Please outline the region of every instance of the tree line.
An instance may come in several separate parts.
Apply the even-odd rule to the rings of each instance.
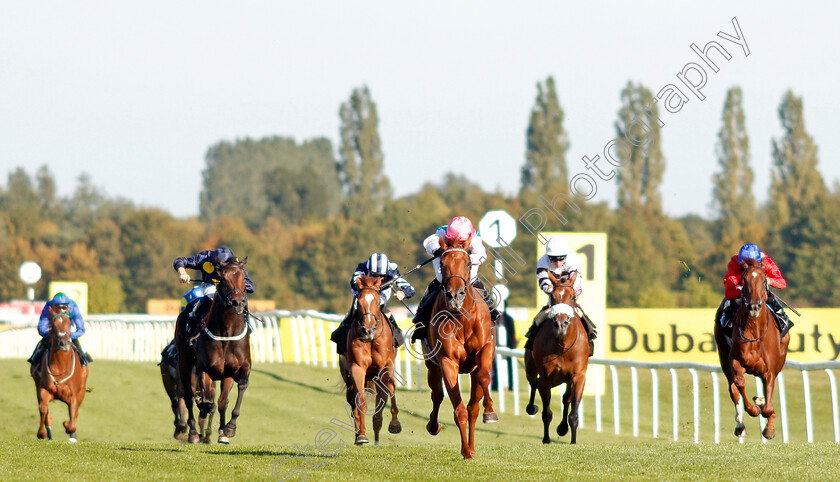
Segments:
[[[348,279],[356,265],[376,250],[384,252],[405,268],[427,259],[420,242],[454,215],[466,215],[476,222],[489,209],[504,209],[516,217],[536,205],[538,198],[563,193],[580,207],[561,220],[550,218],[546,230],[608,232],[608,305],[612,307],[713,307],[722,299],[722,277],[728,260],[745,241],[757,243],[774,258],[789,281],[788,299],[803,306],[837,306],[838,280],[833,269],[840,255],[840,188],[828,188],[818,169],[817,146],[805,127],[802,99],[786,91],[778,108],[781,133],[774,141],[769,200],[761,206],[755,202],[749,140],[740,87],[727,91],[716,146],[717,170],[710,174],[713,186],[714,219],[691,215],[675,218],[662,213],[661,183],[667,159],[659,148],[661,140],[653,94],[643,85],[630,82],[620,91],[621,104],[614,126],[617,138],[638,139],[653,136],[658,142],[620,143],[615,154],[623,160],[617,172],[617,207],[582,200],[570,191],[566,156],[570,143],[554,79],[539,82],[527,129],[519,193],[512,195],[485,189],[461,175],[448,174],[408,195],[395,198],[386,174],[376,106],[368,87],[357,88],[339,108],[339,146],[324,136],[300,142],[281,136],[219,143],[208,148],[200,195],[200,216],[181,220],[162,210],[139,206],[126,199],[109,197],[83,174],[70,195],[59,197],[55,177],[45,165],[31,175],[21,167],[10,172],[0,197],[0,300],[21,299],[26,291],[16,272],[23,259],[40,263],[44,277],[35,287],[37,296],[45,299],[49,279],[81,280],[89,284],[90,312],[143,312],[148,298],[178,298],[185,291],[171,266],[174,258],[223,245],[231,248],[240,257],[249,256],[248,269],[257,288],[256,298],[271,299],[284,309],[311,308],[341,313],[350,305]],[[533,265],[505,273],[512,306],[533,304]],[[520,235],[511,247],[527,262],[536,258],[534,237]],[[432,275],[430,267],[408,279],[421,293]],[[488,261],[482,269],[487,280],[494,280]]]

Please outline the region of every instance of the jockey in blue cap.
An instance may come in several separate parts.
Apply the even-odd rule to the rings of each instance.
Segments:
[[[728,264],[726,273],[724,277],[725,297],[718,309],[714,319],[725,328],[730,327],[734,315],[740,305],[741,291],[742,262],[747,259],[763,262],[768,287],[783,289],[787,286],[787,282],[784,278],[778,266],[766,253],[762,252],[756,244],[747,243],[740,248],[739,253],[731,258]],[[780,338],[785,336],[793,325],[776,296],[768,290],[767,305],[773,313],[780,331]]]
[[[188,305],[183,309],[188,310],[189,317],[188,322],[188,332],[198,324],[193,321],[199,320],[209,306],[216,292],[216,284],[222,280],[218,272],[226,263],[238,260],[229,248],[220,247],[215,250],[204,250],[191,257],[178,257],[172,265],[179,274],[180,283],[191,283],[191,278],[186,269],[192,269],[201,271],[202,282],[197,286],[189,291],[185,297],[188,301]],[[245,293],[253,293],[255,288],[246,270],[245,273]]]
[[[69,316],[74,329],[70,334],[71,339],[76,349],[79,354],[82,365],[86,365],[93,360],[82,348],[80,344],[79,339],[85,332],[84,320],[76,303],[65,294],[60,292],[55,294],[53,298],[45,304],[39,319],[38,328],[38,332],[42,337],[28,361],[34,366],[38,366],[49,345],[48,339],[50,327],[50,322],[49,315],[50,307],[55,307],[58,313],[70,315]]]

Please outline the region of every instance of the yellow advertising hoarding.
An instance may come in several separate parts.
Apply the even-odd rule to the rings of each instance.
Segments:
[[[606,315],[607,257],[607,233],[553,232],[543,232],[542,235],[547,239],[556,236],[563,236],[569,243],[570,252],[575,254],[580,265],[583,287],[582,295],[576,300],[597,327],[599,335],[595,340],[595,357],[605,357],[605,341],[604,334]],[[601,365],[590,365],[587,371],[587,379],[584,393],[588,395],[604,394],[605,367]],[[536,305],[538,309],[544,307],[548,299],[546,293],[541,290],[534,279],[534,284],[536,292]],[[537,246],[536,261],[545,254],[545,248],[538,239]]]
[[[77,304],[83,318],[88,317],[88,286],[86,282],[74,281],[51,281],[48,288],[49,296],[51,300],[57,292],[62,292]]]

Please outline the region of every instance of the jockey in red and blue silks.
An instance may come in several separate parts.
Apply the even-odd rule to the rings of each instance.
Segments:
[[[449,240],[470,241],[468,248],[471,263],[470,276],[472,285],[482,296],[490,312],[492,323],[496,321],[502,314],[497,310],[495,301],[477,276],[480,265],[487,259],[486,252],[481,236],[477,233],[469,219],[463,216],[456,216],[450,220],[448,225],[439,227],[436,232],[425,239],[423,245],[427,253],[434,258],[435,278],[430,282],[418,307],[413,322],[416,326],[412,336],[412,341],[426,338],[426,330],[430,320],[433,302],[442,285],[440,266],[440,257],[442,253],[439,238],[443,237]]]
[[[59,313],[67,314],[69,316],[74,329],[70,334],[71,339],[79,353],[82,365],[86,365],[93,359],[82,348],[78,339],[85,334],[84,320],[76,303],[65,294],[60,291],[49,301],[45,305],[40,316],[38,327],[38,331],[42,338],[29,360],[31,364],[36,365],[38,364],[49,345],[46,340],[49,335],[50,327],[50,323],[49,312],[51,307],[55,307]]]
[[[350,280],[350,287],[353,298],[353,304],[340,324],[331,334],[331,339],[337,346],[337,353],[342,356],[346,351],[346,336],[349,331],[350,324],[355,317],[357,309],[357,299],[359,291],[358,279],[363,275],[381,277],[381,285],[390,284],[379,292],[381,311],[390,322],[392,329],[395,348],[404,344],[404,337],[392,314],[386,305],[392,293],[392,285],[394,288],[394,296],[401,300],[413,297],[415,293],[413,286],[402,277],[396,263],[392,263],[384,253],[373,253],[366,261],[359,263]]]
[[[740,305],[741,291],[741,278],[743,271],[740,263],[747,258],[760,262],[764,261],[764,269],[768,286],[780,289],[787,288],[787,282],[784,278],[777,264],[765,253],[761,251],[757,245],[749,243],[741,247],[738,254],[733,256],[728,263],[727,270],[723,281],[725,289],[725,297],[714,317],[724,328],[729,326],[735,313]],[[793,325],[777,298],[768,289],[767,305],[774,314],[780,329],[780,337],[784,336]]]

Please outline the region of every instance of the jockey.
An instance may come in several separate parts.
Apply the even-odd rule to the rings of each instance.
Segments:
[[[44,305],[38,324],[38,332],[42,337],[28,361],[33,365],[37,366],[40,362],[49,345],[48,339],[50,327],[50,322],[49,315],[50,307],[54,306],[58,311],[58,313],[69,315],[71,322],[75,329],[70,334],[71,339],[76,349],[79,354],[82,365],[86,365],[93,360],[82,348],[78,338],[85,334],[84,322],[77,304],[64,293],[60,292]]]
[[[571,252],[567,240],[559,235],[548,240],[546,244],[546,253],[537,261],[536,277],[540,288],[550,296],[554,288],[553,284],[548,275],[549,270],[558,277],[564,274],[569,275],[574,272],[578,272],[573,285],[576,300],[582,293],[582,282],[583,278],[578,260],[575,254]],[[539,326],[546,318],[552,301],[549,297],[549,303],[535,318],[526,335],[527,341],[524,349],[533,349],[533,344],[532,336],[536,335]],[[575,301],[575,308],[588,334],[591,357],[594,351],[594,339],[598,337],[594,324]]]
[[[344,319],[331,335],[331,339],[337,346],[338,355],[344,355],[346,351],[346,337],[352,322],[356,317],[357,309],[357,298],[359,291],[358,280],[362,275],[380,277],[383,285],[389,283],[396,286],[395,295],[398,300],[414,297],[415,289],[406,280],[401,277],[397,264],[389,262],[388,257],[382,253],[374,253],[365,261],[358,265],[350,280],[350,286],[353,297],[353,302]],[[392,314],[386,305],[391,295],[391,286],[390,285],[379,291],[380,301],[380,309],[383,315],[389,320],[393,333],[394,346],[398,347],[404,344],[404,336],[396,323]]]
[[[755,244],[748,243],[741,247],[738,255],[734,255],[729,261],[724,279],[725,297],[715,314],[715,319],[724,329],[731,325],[734,315],[741,303],[741,288],[740,284],[742,273],[741,262],[748,258],[759,262],[764,261],[764,269],[768,286],[783,289],[788,285],[779,268],[775,262]],[[780,338],[787,334],[793,324],[788,317],[778,299],[768,290],[767,305],[773,313],[780,331]]]
[[[496,321],[501,315],[496,308],[495,302],[482,283],[477,277],[480,264],[486,260],[486,250],[480,236],[475,230],[470,220],[462,216],[453,217],[448,225],[439,227],[434,234],[424,240],[423,245],[429,255],[434,257],[434,265],[436,277],[429,284],[420,302],[413,320],[416,329],[412,335],[412,341],[426,338],[426,330],[430,319],[432,306],[435,298],[442,286],[442,276],[440,270],[440,258],[442,251],[440,244],[440,237],[444,237],[449,240],[471,240],[468,249],[471,261],[470,280],[473,287],[482,295],[490,312],[492,323]]]
[[[198,324],[192,322],[201,318],[197,314],[204,314],[204,310],[208,308],[216,292],[216,284],[222,279],[218,271],[222,265],[232,260],[239,261],[230,249],[221,247],[214,250],[206,250],[190,257],[178,257],[173,264],[174,269],[178,272],[181,283],[190,283],[191,278],[186,269],[201,270],[202,283],[194,288],[190,293],[196,292],[196,296],[188,304],[184,309],[188,310],[188,330]],[[254,285],[245,270],[245,293],[254,293]]]

